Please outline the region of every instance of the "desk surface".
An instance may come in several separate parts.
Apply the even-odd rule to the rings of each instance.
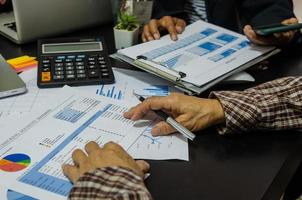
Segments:
[[[190,162],[176,161],[150,161],[151,167],[151,176],[147,179],[146,184],[152,194],[157,200],[164,199],[201,199],[205,200],[212,199],[237,199],[250,200],[261,199],[287,157],[296,147],[302,140],[302,135],[297,132],[289,131],[284,131],[276,133],[255,133],[227,136],[219,136],[213,128],[208,130],[200,131],[195,141],[190,143]],[[214,89],[240,89],[255,85],[279,77],[291,75],[302,75],[302,57],[301,51],[298,51],[276,56],[270,60],[269,68],[265,70],[251,70],[252,75],[257,79],[256,83],[238,86],[218,86]],[[25,54],[35,56],[37,47],[35,42],[20,46],[13,43],[0,36],[0,52],[6,59],[10,58],[20,56]],[[90,36],[101,35],[105,36],[107,45],[110,53],[114,53],[114,44],[113,39],[112,26],[106,26],[64,35],[61,37],[70,36]],[[129,65],[114,61],[113,64],[116,67],[122,67],[129,68]]]

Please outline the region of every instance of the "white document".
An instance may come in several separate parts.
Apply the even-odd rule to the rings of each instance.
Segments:
[[[136,122],[126,119],[122,116],[123,112],[129,109],[128,102],[122,101],[116,101],[105,97],[85,96],[79,95],[76,90],[68,88],[64,88],[55,96],[56,100],[54,103],[49,102],[49,107],[39,114],[30,114],[22,117],[23,121],[18,124],[13,121],[8,122],[7,126],[1,130],[0,147],[0,187],[3,188],[13,189],[14,191],[7,191],[7,197],[10,195],[16,195],[15,191],[39,199],[66,199],[72,185],[62,173],[61,167],[62,163],[71,163],[71,153],[78,148],[82,149],[87,142],[94,141],[101,145],[111,141],[118,143],[127,150],[149,126],[154,118],[150,120],[141,120]]]
[[[166,96],[172,92],[180,92],[174,88],[172,84],[167,81],[153,75],[145,72],[114,68],[113,70],[115,75],[116,83],[107,85],[73,87],[76,89],[91,95],[93,94],[107,97],[118,100],[127,100],[131,106],[141,102],[133,95],[133,92],[146,97],[151,96]],[[16,123],[24,119],[21,114],[32,113],[38,113],[49,106],[49,99],[54,97],[58,88],[50,89],[39,89],[36,84],[36,68],[28,71],[24,72],[20,75],[23,80],[27,85],[28,91],[26,94],[3,100],[5,101],[0,100],[0,107],[3,115],[0,118],[0,125],[3,127],[9,119],[15,119]],[[156,143],[152,142],[160,138],[151,136],[150,132],[145,132],[150,137],[141,136],[133,146],[129,149],[130,154],[137,159],[154,159],[159,160],[176,159],[188,161],[189,159],[188,153],[189,149],[187,140],[181,134],[175,134],[168,136],[164,136],[160,137],[161,143]]]
[[[135,60],[136,60],[138,55],[146,58],[146,61],[140,61],[166,72],[170,72],[173,75],[183,72],[187,76],[181,79],[184,81],[193,84],[199,87],[225,74],[274,49],[274,47],[267,47],[252,45],[245,36],[200,20],[186,27],[185,31],[177,37],[180,38],[176,41],[172,41],[169,35],[164,36],[160,40],[156,40],[120,50],[117,52]]]
[[[156,96],[166,96],[173,92],[180,92],[173,85],[167,81],[148,73],[144,72],[124,69],[115,68],[113,69],[116,82],[117,83],[106,85],[78,87],[75,88],[84,92],[89,92],[90,94],[94,94],[108,97],[113,99],[120,100],[125,100],[137,103],[141,102],[133,95],[134,91],[135,93],[145,97]]]
[[[189,155],[188,140],[184,136],[179,133],[163,136],[152,137],[151,132],[152,127],[156,122],[155,120],[142,134],[136,142],[128,149],[128,153],[133,157],[137,159],[163,160],[174,159],[189,161]]]
[[[148,73],[137,71],[115,68],[114,72],[116,83],[108,85],[93,86],[77,87],[78,90],[89,93],[108,97],[114,99],[131,101],[134,105],[141,102],[133,94],[133,92],[145,97],[152,96],[166,96],[172,92],[180,92],[174,88],[172,84],[167,81]],[[152,126],[150,126],[140,137],[135,144],[130,147],[128,151],[131,155],[133,157],[137,159],[148,159],[161,160],[176,159],[188,161],[189,159],[189,151],[187,139],[180,134],[174,134],[167,136],[153,137],[150,132]]]
[[[26,83],[27,91],[28,89],[27,93],[13,97],[5,98],[0,100],[0,122],[5,119],[6,116],[11,115],[16,115],[24,113],[29,113],[29,112],[33,113],[38,112],[46,106],[48,106],[47,103],[52,101],[48,100],[53,97],[56,93],[57,89],[39,89],[37,86],[37,73],[36,69],[32,69],[24,72],[20,74],[20,78]]]

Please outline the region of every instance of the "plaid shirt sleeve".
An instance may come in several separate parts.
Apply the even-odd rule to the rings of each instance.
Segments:
[[[244,132],[251,130],[268,130],[272,129],[276,130],[289,129],[298,129],[302,128],[302,77],[287,77],[265,83],[255,87],[242,91],[227,91],[213,92],[210,94],[210,98],[217,98],[222,104],[225,114],[226,120],[225,124],[218,127],[218,132],[221,134]]]
[[[130,170],[125,168],[119,167],[107,167],[98,169],[91,173],[86,173],[76,182],[69,195],[69,200],[79,200],[96,199],[129,200],[151,200],[152,198],[150,194],[145,186],[143,181],[141,177],[140,177]]]

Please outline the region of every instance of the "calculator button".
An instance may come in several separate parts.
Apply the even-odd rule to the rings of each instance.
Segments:
[[[66,67],[66,70],[74,70],[74,67],[73,66],[70,66]]]
[[[79,65],[84,65],[84,62],[76,62],[77,67]]]
[[[91,69],[96,69],[96,66],[94,65],[89,65],[88,68]]]
[[[73,62],[73,59],[67,59],[64,61],[68,63],[69,62]]]
[[[102,63],[103,65],[107,63],[104,61],[99,61],[100,66]]]
[[[45,64],[49,64],[50,62],[50,60],[43,60],[42,63]]]
[[[86,78],[86,74],[77,74],[77,78]]]
[[[90,78],[94,78],[99,77],[99,72],[96,70],[90,70],[89,69],[88,74]]]
[[[78,55],[77,58],[85,58],[87,56],[85,55]]]
[[[70,67],[68,66],[73,66],[73,63],[65,63],[65,66]]]
[[[50,64],[43,64],[42,66],[45,68],[49,68],[50,66]]]
[[[109,73],[102,73],[102,77],[109,77]]]
[[[64,61],[61,59],[55,59],[55,63],[62,63]]]
[[[64,75],[64,71],[55,71],[55,74],[58,75]]]
[[[97,63],[95,62],[91,61],[87,63],[90,65],[95,65]]]
[[[77,74],[84,74],[85,72],[85,70],[77,70]]]
[[[83,59],[81,58],[76,58],[75,61],[78,62],[83,62]]]
[[[50,70],[50,68],[43,68],[42,71],[45,72],[49,72]]]
[[[98,58],[99,61],[104,61],[105,59],[105,58],[101,56],[99,57]]]
[[[42,72],[41,77],[41,81],[43,82],[47,82],[51,80],[51,76],[50,72]]]
[[[57,67],[62,67],[63,65],[63,63],[55,63],[54,66]]]
[[[53,80],[60,80],[64,79],[64,75],[54,75],[53,78]]]
[[[66,71],[66,74],[69,75],[74,74],[74,71]]]
[[[72,55],[66,57],[69,59],[75,59],[76,56]]]
[[[103,73],[104,72],[108,72],[108,69],[106,67],[105,69],[101,69],[99,70]]]
[[[58,71],[63,71],[63,67],[55,67],[55,70]]]
[[[74,74],[73,74],[66,75],[66,78],[69,79],[74,79],[75,77],[75,75]]]
[[[85,68],[84,65],[80,65],[75,67],[77,68],[75,69],[81,70]]]
[[[67,57],[64,56],[57,56],[56,59],[63,60]]]
[[[105,69],[103,68],[107,68],[107,66],[105,65],[100,65],[100,68]]]

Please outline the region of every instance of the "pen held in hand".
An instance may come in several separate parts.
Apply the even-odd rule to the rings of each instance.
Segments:
[[[196,136],[190,131],[175,120],[170,116],[161,110],[153,110],[156,114],[162,118],[169,124],[179,132],[185,137],[193,141]],[[135,93],[133,93],[142,103],[145,99],[145,98]]]

